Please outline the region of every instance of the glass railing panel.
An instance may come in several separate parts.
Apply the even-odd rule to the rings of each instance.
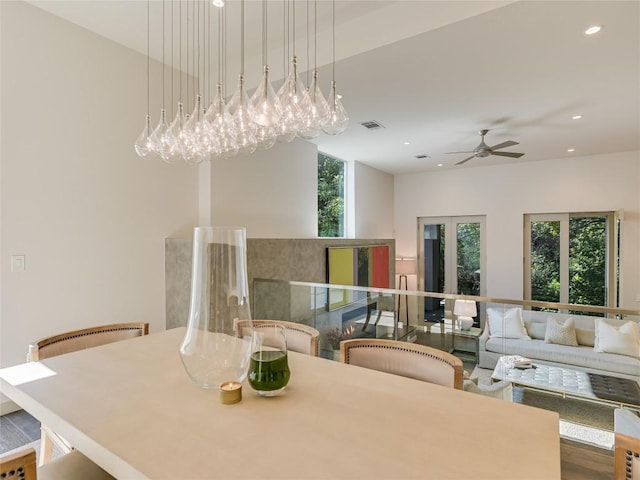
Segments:
[[[478,360],[478,341],[485,327],[488,308],[494,308],[504,312],[513,308],[521,308],[524,321],[546,318],[549,314],[560,313],[575,316],[580,324],[580,316],[620,318],[640,321],[640,311],[588,306],[467,296],[391,289],[384,289],[273,280],[256,279],[254,283],[253,318],[288,320],[312,326],[320,332],[320,353],[322,357],[338,359],[339,343],[343,339],[364,337],[393,339],[424,344],[454,353],[465,361],[465,368],[472,368]],[[474,324],[470,329],[462,329],[454,312],[457,299],[472,300],[476,305],[477,313],[473,316]]]

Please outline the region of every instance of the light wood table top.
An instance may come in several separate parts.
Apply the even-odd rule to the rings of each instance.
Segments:
[[[555,413],[323,359],[290,352],[291,382],[282,396],[267,398],[258,397],[245,382],[242,402],[232,405],[220,404],[216,390],[205,390],[192,383],[182,365],[178,350],[186,329],[180,328],[0,370],[0,391],[73,444],[79,450],[116,477],[123,479],[165,478],[204,479],[312,479],[465,479],[560,479],[559,418]],[[15,379],[30,374],[42,377],[21,383]]]

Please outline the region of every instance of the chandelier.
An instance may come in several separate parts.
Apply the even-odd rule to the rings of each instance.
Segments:
[[[244,0],[240,0],[240,71],[235,92],[227,102],[223,82],[226,65],[226,2],[203,0],[186,1],[187,9],[192,8],[191,19],[186,28],[187,45],[192,44],[191,53],[187,47],[187,68],[189,55],[194,58],[194,94],[193,110],[188,114],[181,98],[177,103],[173,120],[169,122],[164,104],[165,80],[165,2],[171,6],[171,69],[173,82],[173,28],[174,6],[178,3],[180,30],[182,30],[183,1],[163,0],[162,59],[162,88],[163,102],[157,125],[153,128],[149,111],[149,0],[147,4],[147,113],[143,130],[135,143],[135,151],[142,158],[161,159],[168,163],[185,162],[189,164],[198,164],[206,160],[251,154],[258,149],[270,149],[277,142],[290,142],[296,137],[308,140],[323,134],[338,135],[346,130],[349,118],[336,88],[335,73],[335,0],[332,1],[332,77],[328,99],[323,94],[320,88],[316,64],[311,74],[311,82],[306,87],[299,76],[295,45],[295,0],[283,0],[284,50],[286,56],[291,42],[292,54],[288,71],[277,94],[271,84],[267,59],[267,0],[262,0],[262,50],[263,74],[252,95],[248,94],[244,72]],[[203,99],[203,91],[212,87],[211,74],[206,78],[213,62],[200,60],[201,51],[207,54],[207,49],[200,46],[200,39],[213,39],[210,17],[210,5],[218,6],[217,17],[217,83],[214,87],[214,98],[205,106]],[[317,0],[314,0],[314,37],[317,37]],[[182,69],[182,32],[180,31],[180,69]],[[289,35],[290,9],[293,13],[292,27],[293,33]],[[182,76],[180,76],[180,96],[182,96]],[[310,33],[307,27],[307,44]],[[192,31],[189,43],[189,27]]]

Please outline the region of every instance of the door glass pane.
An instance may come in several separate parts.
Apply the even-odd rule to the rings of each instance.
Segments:
[[[560,302],[560,221],[531,221],[531,299],[537,301]]]
[[[571,217],[569,221],[569,302],[574,304],[595,305],[607,305],[607,217]]]
[[[444,293],[445,285],[445,224],[430,224],[424,226],[424,291],[431,292]],[[425,298],[425,320],[429,321],[435,319],[438,321],[443,317],[444,312],[444,308],[439,299],[431,298]]]
[[[457,251],[457,293],[467,295],[480,296],[480,223],[459,223],[456,225]]]

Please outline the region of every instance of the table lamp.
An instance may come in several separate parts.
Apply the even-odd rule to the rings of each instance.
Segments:
[[[458,327],[462,330],[469,330],[473,325],[474,321],[472,317],[477,316],[476,302],[471,300],[463,300],[459,299],[455,301],[454,310],[454,314],[457,315],[457,321]]]

